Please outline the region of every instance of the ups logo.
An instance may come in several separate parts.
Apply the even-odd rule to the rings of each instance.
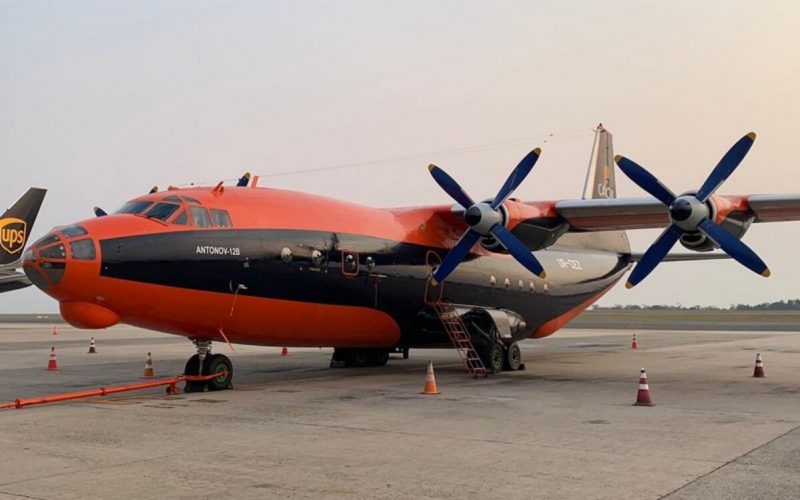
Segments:
[[[5,218],[0,220],[0,246],[6,253],[13,254],[20,252],[24,246],[26,239],[26,231],[27,225],[25,221],[17,218]]]

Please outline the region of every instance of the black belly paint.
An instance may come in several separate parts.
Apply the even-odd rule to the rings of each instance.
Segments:
[[[233,230],[174,232],[109,239],[100,241],[102,259],[101,276],[186,289],[232,294],[239,284],[246,285],[248,296],[326,304],[375,308],[388,314],[401,326],[401,346],[446,345],[447,339],[438,320],[424,303],[428,270],[426,259],[432,250],[442,258],[448,250],[358,235],[300,230]],[[454,272],[444,285],[443,299],[454,303],[511,310],[524,318],[529,333],[585,302],[612,285],[629,266],[629,256],[600,251],[561,249],[555,246],[536,254],[549,274],[546,281],[539,280],[510,258],[472,255]],[[287,263],[280,254],[285,247],[291,251],[291,260]],[[347,268],[349,254],[354,265]],[[431,288],[429,298],[436,294]]]

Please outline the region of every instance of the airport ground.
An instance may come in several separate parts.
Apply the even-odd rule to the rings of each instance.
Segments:
[[[410,360],[393,358],[385,368],[328,369],[330,350],[293,349],[283,358],[278,348],[235,347],[235,390],[166,396],[163,389],[0,412],[2,459],[0,470],[0,498],[319,498],[791,498],[800,497],[800,331],[639,331],[640,350],[631,350],[629,330],[566,329],[547,339],[522,343],[527,370],[472,380],[450,350],[412,351]],[[51,334],[51,324],[0,324],[0,401],[139,381],[146,352],[152,351],[157,377],[178,374],[194,348],[185,339],[120,326],[101,332],[80,331],[60,324],[58,337]],[[641,366],[648,370],[654,407],[633,407]],[[421,396],[427,359],[433,360],[441,396]],[[756,351],[764,355],[767,379],[751,378]],[[51,343],[57,347],[59,372],[45,372]],[[87,354],[90,336],[96,336],[98,354]]]

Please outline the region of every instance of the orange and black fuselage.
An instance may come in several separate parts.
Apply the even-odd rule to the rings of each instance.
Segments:
[[[137,198],[127,212],[91,219],[54,230],[29,248],[24,257],[24,269],[33,283],[59,301],[63,318],[79,328],[105,328],[119,322],[192,338],[260,345],[392,348],[444,346],[449,342],[440,322],[426,302],[441,299],[464,307],[503,311],[520,320],[513,339],[548,336],[596,300],[618,280],[630,265],[630,254],[594,248],[599,235],[566,234],[557,244],[535,254],[549,272],[546,280],[534,276],[508,255],[491,252],[478,245],[444,284],[434,287],[429,282],[431,267],[438,264],[466,227],[458,214],[445,207],[378,209],[291,191],[243,187],[174,189]],[[506,207],[511,225],[518,219],[547,215],[547,206],[509,201]]]

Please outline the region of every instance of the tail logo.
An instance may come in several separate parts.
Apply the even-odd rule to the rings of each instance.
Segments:
[[[13,254],[20,252],[24,246],[26,239],[26,233],[27,225],[26,221],[16,218],[5,218],[0,220],[0,246],[6,253]]]
[[[604,178],[603,182],[598,183],[597,187],[597,191],[599,195],[603,198],[615,198],[615,191],[610,185],[610,179],[611,171],[607,163],[603,168]]]

